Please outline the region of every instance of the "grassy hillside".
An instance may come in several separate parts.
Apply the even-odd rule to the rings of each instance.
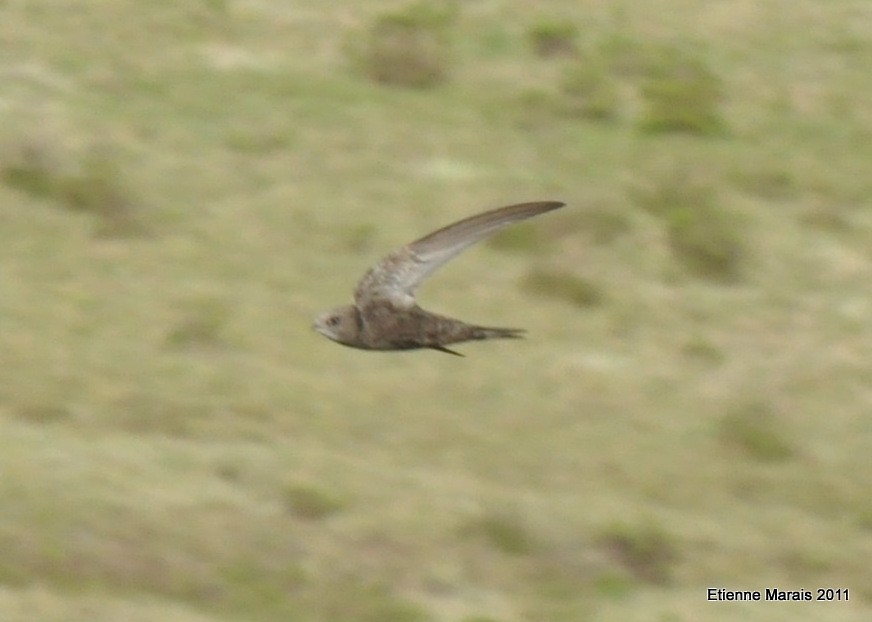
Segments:
[[[174,2],[0,2],[0,619],[4,622],[330,620],[397,622],[868,620],[872,614],[872,230],[872,11],[863,0],[448,2],[444,3],[191,0]],[[348,300],[357,277],[387,250],[477,210],[532,199],[564,199],[570,207],[510,231],[459,258],[420,291],[423,306],[471,321],[529,329],[528,340],[465,344],[463,360],[435,352],[365,353],[334,345],[309,330],[315,313]],[[709,587],[740,590],[850,589],[849,602],[707,603]]]

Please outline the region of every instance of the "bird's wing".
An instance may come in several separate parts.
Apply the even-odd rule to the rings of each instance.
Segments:
[[[374,301],[388,301],[401,308],[409,308],[415,304],[414,291],[421,283],[440,267],[470,246],[509,225],[564,206],[563,202],[549,201],[540,201],[507,206],[482,213],[451,224],[392,252],[369,270],[359,282],[355,291],[355,304],[360,308],[364,308]]]

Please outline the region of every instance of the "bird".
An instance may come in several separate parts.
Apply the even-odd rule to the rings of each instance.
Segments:
[[[468,341],[502,338],[522,338],[524,329],[479,326],[424,310],[416,303],[415,290],[439,268],[466,249],[507,226],[563,207],[565,203],[558,201],[536,201],[511,205],[483,212],[450,224],[391,252],[369,269],[357,284],[351,304],[325,311],[317,316],[311,328],[334,342],[357,349],[387,351],[430,349],[458,356],[464,355],[445,346]]]

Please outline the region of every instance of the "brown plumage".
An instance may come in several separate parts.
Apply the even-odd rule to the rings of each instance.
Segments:
[[[485,327],[467,324],[462,321],[428,312],[417,305],[414,295],[416,288],[441,266],[470,246],[509,225],[564,206],[563,202],[539,201],[508,206],[485,212],[462,220],[440,229],[387,255],[365,274],[355,289],[354,304],[327,311],[316,318],[313,328],[330,339],[346,346],[371,350],[400,350],[428,348],[459,355],[445,346],[466,341],[496,338],[520,338],[524,331],[520,329]]]

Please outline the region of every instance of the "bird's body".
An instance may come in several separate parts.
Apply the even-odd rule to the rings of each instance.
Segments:
[[[474,325],[423,310],[415,301],[414,290],[439,267],[470,246],[513,223],[562,207],[562,202],[544,201],[509,206],[489,211],[451,224],[392,252],[369,270],[356,286],[354,304],[323,313],[315,321],[314,328],[330,339],[347,346],[371,350],[402,350],[428,348],[456,354],[444,346],[465,341],[498,338],[517,338],[522,336],[523,329],[495,328]]]
[[[344,332],[334,340],[345,345],[362,349],[377,350],[404,350],[429,348],[457,354],[444,346],[465,341],[495,338],[518,338],[522,336],[523,329],[494,328],[471,325],[455,319],[429,312],[416,305],[410,309],[397,310],[389,301],[369,306],[367,319],[365,322],[356,306],[348,306],[338,310],[349,319],[356,329]]]

